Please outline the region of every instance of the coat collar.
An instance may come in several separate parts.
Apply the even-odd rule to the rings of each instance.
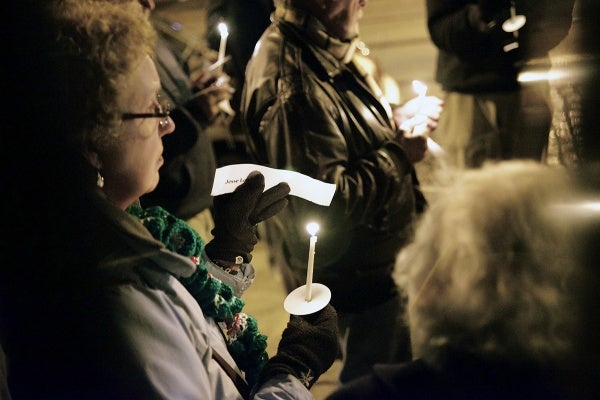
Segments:
[[[363,66],[356,56],[357,48],[360,41],[358,36],[350,40],[340,40],[329,35],[324,25],[316,18],[306,11],[293,7],[286,2],[284,4],[277,6],[274,15],[275,20],[283,21],[293,26],[306,35],[311,43],[333,57],[337,62],[331,60],[327,60],[320,54],[316,53],[315,55],[319,60],[322,67],[326,69],[328,75],[332,78],[340,74],[342,69],[341,64],[352,70],[354,74],[358,75],[369,88],[374,97],[380,102],[386,113],[388,118],[393,121],[392,109],[381,88],[372,75]]]
[[[190,277],[194,272],[196,267],[190,260],[166,249],[163,243],[154,239],[148,230],[136,218],[108,202],[100,193],[92,199],[98,212],[93,218],[97,218],[98,225],[103,227],[105,237],[110,238],[104,243],[99,243],[99,246],[103,246],[105,255],[102,265],[104,270],[110,274],[127,275],[128,271],[132,271],[140,265],[153,265],[175,276]]]
[[[327,51],[343,64],[346,64],[352,60],[359,42],[358,36],[350,40],[340,40],[330,35],[327,31],[325,26],[316,18],[307,12],[303,10],[293,7],[288,4],[284,4],[277,7],[274,14],[276,19],[282,20],[295,26],[307,34],[311,41],[319,47]]]

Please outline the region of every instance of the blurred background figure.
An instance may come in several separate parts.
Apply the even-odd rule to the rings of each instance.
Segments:
[[[217,26],[222,22],[226,23],[230,32],[227,43],[227,54],[231,55],[231,60],[223,68],[232,79],[232,85],[235,89],[231,102],[232,109],[236,111],[236,115],[232,119],[229,129],[229,139],[215,144],[219,160],[219,165],[248,162],[249,158],[246,151],[244,135],[241,124],[239,109],[246,65],[251,56],[257,41],[270,23],[270,15],[274,8],[273,0],[209,0],[206,5],[206,36],[211,49],[218,51],[220,44],[220,34]]]
[[[329,400],[418,398],[437,399],[597,399],[599,393],[598,312],[599,253],[597,247],[600,230],[600,190],[597,167],[579,175],[569,175],[564,168],[551,167],[532,161],[511,160],[493,164],[485,163],[482,168],[465,172],[439,196],[420,222],[413,242],[398,255],[395,272],[396,281],[408,294],[407,319],[410,329],[414,361],[402,364],[376,366],[371,374],[350,383],[330,396]]]
[[[600,41],[596,38],[600,37],[600,26],[597,22],[600,11],[600,2],[593,0],[575,0],[572,26],[566,38],[552,51],[553,75],[552,91],[555,108],[553,125],[550,137],[547,162],[577,168],[582,165],[600,160],[600,136],[597,131],[600,124],[600,114],[597,109],[600,102]]]
[[[340,316],[340,342],[343,355],[343,367],[339,380],[344,381],[368,371],[372,363],[411,359],[407,329],[397,317],[403,301],[391,276],[396,253],[411,235],[413,218],[425,208],[426,201],[422,195],[414,167],[427,153],[427,135],[434,128],[442,108],[438,98],[416,99],[433,101],[432,112],[420,114],[421,108],[416,107],[397,122],[392,109],[377,81],[356,50],[359,43],[358,22],[363,15],[364,1],[286,0],[277,2],[271,24],[263,34],[247,66],[240,112],[247,137],[248,148],[253,161],[270,167],[297,171],[337,186],[337,192],[330,207],[322,207],[298,198],[292,198],[286,213],[267,225],[268,240],[288,292],[302,285],[306,278],[306,222],[317,221],[322,227],[319,233],[319,248],[315,256],[314,279],[332,289],[332,302]]]
[[[440,120],[439,129],[432,136],[446,151],[452,164],[458,167],[478,167],[486,159],[526,158],[541,161],[545,157],[552,118],[547,72],[551,69],[548,52],[565,38],[571,25],[574,0],[426,0],[427,24],[432,41],[438,49],[436,78],[444,91],[445,111]]]
[[[210,50],[203,46],[197,35],[190,34],[182,24],[175,21],[169,21],[154,11],[156,6],[154,0],[139,0],[149,17],[158,34],[156,45],[156,65],[161,81],[161,99],[170,103],[172,108],[170,115],[177,127],[177,134],[168,136],[163,139],[165,164],[160,168],[160,181],[155,190],[139,199],[144,207],[159,205],[180,218],[188,221],[206,242],[210,241],[214,223],[211,212],[212,200],[211,192],[217,160],[210,131],[220,127],[226,131],[231,118],[218,107],[221,101],[230,99],[234,90],[228,83],[229,77],[222,73],[222,69],[210,66],[216,59]],[[159,2],[159,7],[165,7],[166,2]],[[118,3],[129,0],[113,0]]]

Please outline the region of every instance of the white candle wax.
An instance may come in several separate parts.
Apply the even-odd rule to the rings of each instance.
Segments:
[[[431,154],[436,157],[440,157],[444,155],[444,151],[439,144],[432,139],[427,135],[427,140],[428,148]],[[412,80],[412,88],[417,94],[419,98],[425,98],[428,88],[426,84],[418,80]],[[428,130],[426,122],[424,124],[416,126],[413,130],[412,134],[416,135],[424,133]]]
[[[426,84],[422,82],[417,80],[413,80],[412,83],[413,90],[416,92],[419,97],[424,97],[426,94],[428,88]]]
[[[218,68],[218,72],[222,70],[222,63],[224,60],[226,51],[226,47],[228,35],[228,30],[227,25],[223,22],[218,23],[218,27],[221,36],[219,49],[217,62],[221,62],[221,64]]]
[[[310,302],[312,298],[312,286],[314,263],[314,259],[315,249],[317,238],[316,234],[319,228],[318,224],[314,223],[308,223],[307,228],[308,232],[311,234],[308,258],[307,274],[306,283],[306,290],[305,301]]]
[[[316,236],[311,236],[310,241],[309,255],[308,262],[307,274],[306,285],[306,292],[305,301],[311,301],[312,297],[312,282],[313,278],[314,260],[315,246],[317,238]]]
[[[426,94],[428,88],[426,84],[422,82],[417,80],[413,80],[412,83],[413,89],[417,94],[419,98],[425,98]],[[412,135],[422,135],[428,131],[427,122],[417,125],[413,128]],[[422,102],[420,106],[422,108]]]

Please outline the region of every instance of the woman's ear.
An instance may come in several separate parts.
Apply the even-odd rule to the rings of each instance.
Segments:
[[[96,170],[101,170],[102,168],[102,163],[98,154],[96,151],[92,151],[86,150],[83,154],[84,156]]]
[[[98,154],[96,151],[89,151],[87,150],[83,152],[84,159],[85,157],[92,167],[96,169],[97,178],[96,185],[100,188],[104,188],[104,178],[101,173],[102,167],[102,163]]]

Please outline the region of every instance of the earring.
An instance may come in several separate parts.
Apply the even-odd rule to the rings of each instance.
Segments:
[[[99,188],[103,188],[104,184],[104,179],[102,175],[100,173],[98,169],[97,174],[97,181],[96,183]]]

